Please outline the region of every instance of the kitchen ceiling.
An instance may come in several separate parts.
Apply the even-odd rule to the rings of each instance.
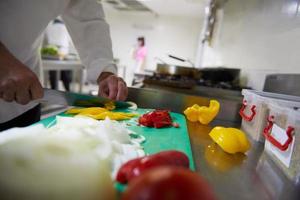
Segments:
[[[137,0],[104,0],[105,4],[109,5],[113,8],[120,11],[138,11],[147,12],[151,12],[151,10],[142,3]]]
[[[159,15],[175,16],[188,17],[199,17],[203,16],[204,12],[204,9],[207,4],[207,0],[137,0],[142,3]]]
[[[151,12],[158,15],[167,16],[193,17],[202,17],[204,13],[204,9],[207,4],[207,0],[105,0],[104,2],[105,7],[110,10],[113,9],[118,11],[135,12],[137,11],[142,12]]]

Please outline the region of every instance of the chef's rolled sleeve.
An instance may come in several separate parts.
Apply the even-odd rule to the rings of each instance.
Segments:
[[[77,49],[81,60],[83,64],[87,67],[88,71],[87,79],[90,81],[96,81],[101,72],[109,72],[116,73],[117,69],[113,61],[112,44],[111,40],[110,35],[109,25],[106,23],[103,8],[99,1],[93,0],[70,0],[70,1],[62,16],[63,19],[70,34],[75,46]]]

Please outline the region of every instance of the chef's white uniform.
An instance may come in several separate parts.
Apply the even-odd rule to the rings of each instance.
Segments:
[[[0,40],[15,57],[38,74],[40,62],[40,55],[39,50],[42,40],[43,33],[50,21],[61,15],[76,47],[83,63],[88,69],[88,80],[96,80],[100,73],[104,71],[116,73],[116,68],[113,62],[113,58],[109,27],[104,18],[104,14],[102,6],[97,0],[0,0]],[[37,105],[33,103],[24,106],[16,103],[9,103],[0,99],[0,123],[8,121],[20,115]]]

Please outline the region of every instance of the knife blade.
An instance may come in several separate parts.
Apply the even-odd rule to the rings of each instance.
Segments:
[[[113,102],[117,109],[118,108],[127,108],[131,106],[129,103],[120,101],[113,101],[107,98],[96,96],[84,94],[75,93],[71,92],[67,92],[55,90],[44,88],[44,97],[38,101],[41,103],[44,103],[56,105],[74,106],[85,107],[96,107],[100,106],[102,107],[107,103]]]

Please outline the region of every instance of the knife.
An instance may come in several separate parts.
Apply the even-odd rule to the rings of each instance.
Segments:
[[[131,106],[133,106],[129,103],[120,101],[114,101],[107,98],[97,96],[82,94],[70,92],[66,92],[55,90],[44,88],[44,96],[42,99],[38,100],[38,102],[56,105],[75,106],[84,107],[102,107],[107,103],[113,102],[117,109],[118,108],[127,108]]]

